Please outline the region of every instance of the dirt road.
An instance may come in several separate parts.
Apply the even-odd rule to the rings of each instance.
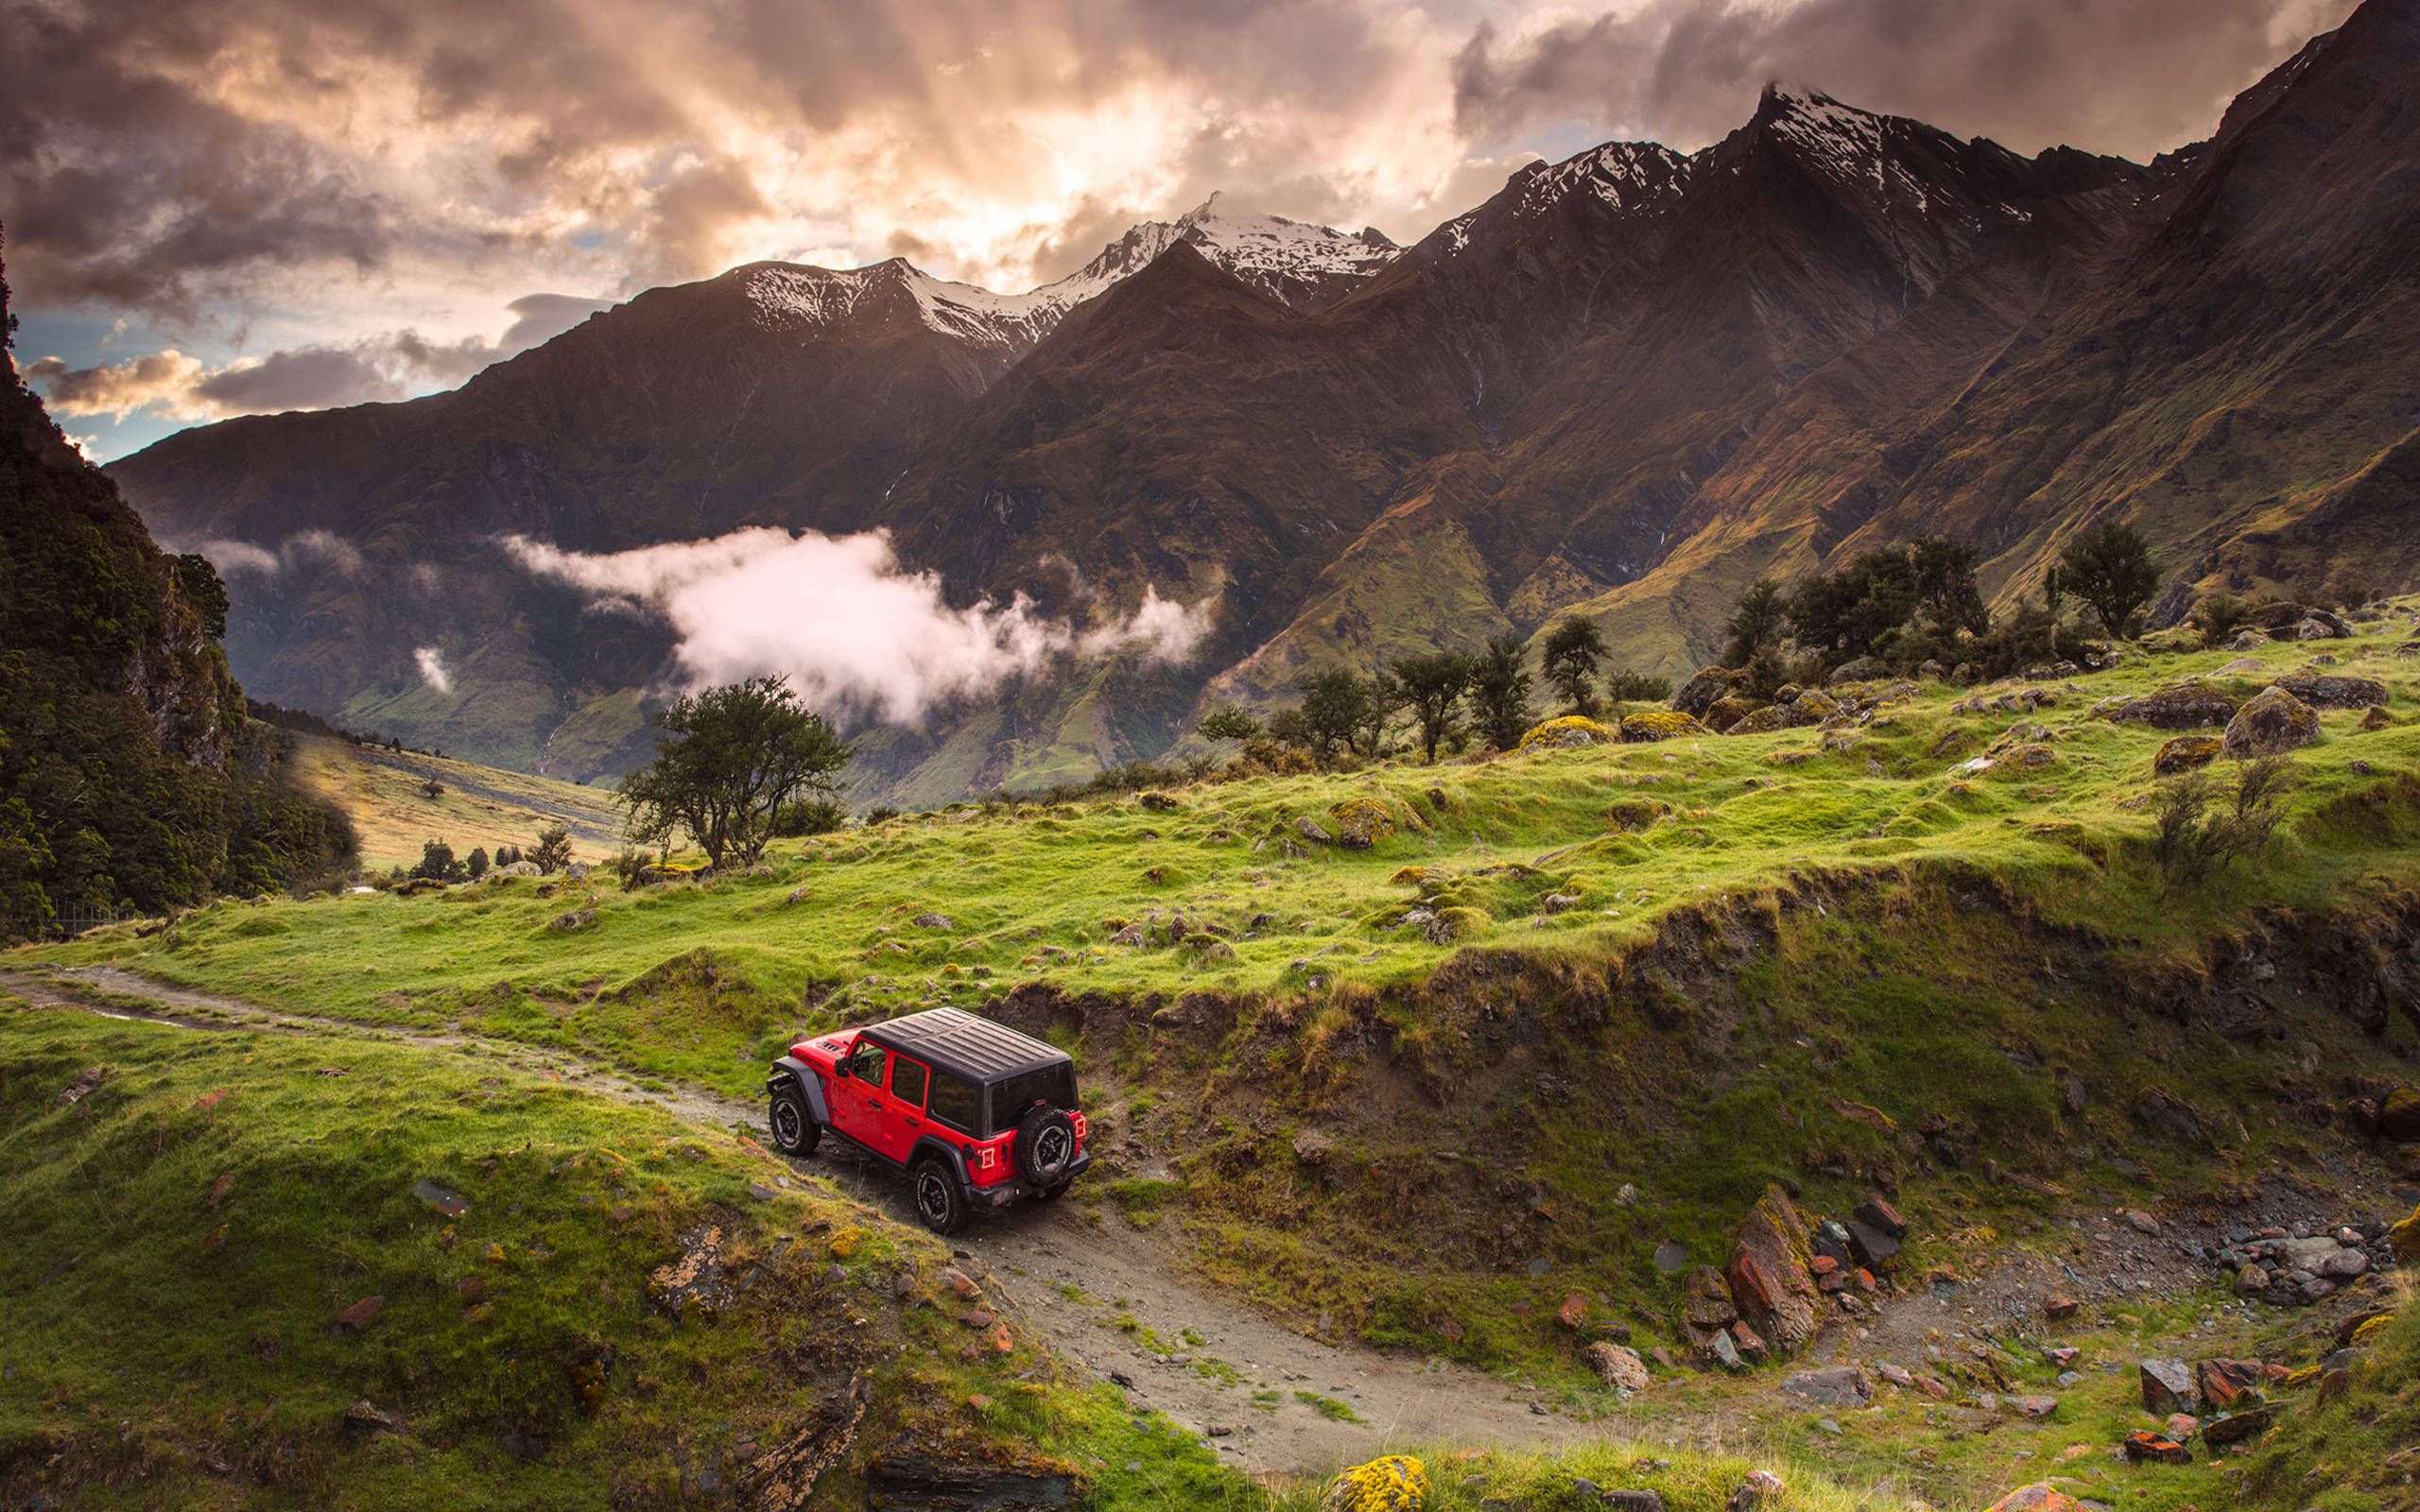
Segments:
[[[1433,1441],[1543,1448],[1584,1439],[1593,1430],[1545,1407],[1534,1395],[1464,1366],[1315,1341],[1181,1273],[1182,1234],[1167,1224],[1139,1229],[1112,1211],[1064,1204],[1027,1206],[971,1225],[954,1242],[991,1270],[991,1289],[1017,1306],[1061,1355],[1099,1378],[1120,1382],[1136,1406],[1163,1412],[1246,1470],[1318,1474],[1400,1443]],[[157,982],[113,967],[0,971],[0,989],[41,1007],[170,1024],[200,1032],[261,1032],[351,1038],[463,1055],[561,1079],[594,1094],[660,1109],[699,1128],[762,1134],[762,1108],[689,1087],[650,1092],[615,1068],[544,1050],[469,1035],[392,1029],[300,1014]],[[803,1177],[825,1179],[912,1223],[899,1178],[868,1159],[827,1149],[815,1159],[791,1162]]]

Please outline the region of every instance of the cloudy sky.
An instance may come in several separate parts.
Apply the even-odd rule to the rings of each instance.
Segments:
[[[2229,96],[2352,8],[2352,0],[1613,0],[1566,6],[1471,0],[1406,7],[1355,0],[0,0],[0,217],[23,326],[16,356],[69,430],[107,458],[182,426],[236,414],[405,397],[445,387],[640,289],[768,257],[849,266],[900,254],[941,275],[1017,290],[1067,273],[1136,219],[1171,217],[1222,189],[1229,204],[1410,239],[1491,193],[1518,163],[1623,136],[1699,147],[1745,119],[1764,80],[1781,78],[2029,150],[2063,143],[2140,158],[2206,134]]]

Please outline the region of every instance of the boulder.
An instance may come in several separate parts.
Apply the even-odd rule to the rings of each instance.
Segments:
[[[2216,1448],[2237,1443],[2259,1434],[2273,1423],[2278,1411],[2274,1404],[2263,1404],[2205,1420],[2202,1425],[2201,1435],[2204,1443]]]
[[[1376,798],[1364,796],[1344,799],[1331,809],[1338,841],[1348,849],[1368,849],[1376,843],[1393,835],[1398,828],[1396,816],[1387,803]]]
[[[1613,743],[1616,738],[1615,731],[1594,720],[1579,715],[1567,715],[1547,721],[1531,729],[1522,737],[1517,749],[1524,752],[1541,749],[1568,749]]]
[[[1804,1399],[1812,1404],[1837,1409],[1862,1407],[1870,1403],[1874,1395],[1871,1382],[1857,1366],[1842,1365],[1798,1372],[1780,1382],[1780,1389]]]
[[[1715,1334],[1723,1334],[1738,1315],[1729,1288],[1720,1273],[1710,1266],[1700,1266],[1685,1280],[1683,1291],[1683,1321],[1685,1332],[1696,1348],[1708,1349]]]
[[[2391,1251],[2398,1261],[2406,1264],[2420,1263],[2420,1207],[2415,1207],[2412,1213],[2390,1228],[2387,1237]]]
[[[2227,650],[2239,653],[2256,650],[2270,644],[2270,637],[2259,629],[2247,627],[2237,631],[2227,644]]]
[[[1881,662],[1875,658],[1867,656],[1854,659],[1834,669],[1825,680],[1827,687],[1838,687],[1852,683],[1876,680],[1887,675],[1887,669]]]
[[[911,921],[916,927],[944,933],[954,931],[954,921],[947,916],[932,912],[917,914]]]
[[[2364,731],[2376,731],[2389,727],[2393,720],[2383,706],[2372,706],[2365,713],[2358,728]]]
[[[2318,715],[2295,695],[2274,684],[2247,701],[2228,723],[2221,742],[2226,755],[2240,760],[2283,753],[2311,744],[2320,735]]]
[[[2154,775],[2167,776],[2177,775],[2207,765],[2221,754],[2222,743],[2219,737],[2200,734],[2176,735],[2163,743],[2154,755],[2152,765]]]
[[[1756,1512],[1760,1508],[1780,1503],[1785,1491],[1785,1484],[1779,1476],[1770,1471],[1759,1469],[1749,1472],[1724,1504],[1724,1512]]]
[[[2230,696],[2196,679],[2170,684],[2140,696],[2115,700],[2097,709],[2100,716],[2117,723],[2136,724],[2166,730],[2181,730],[2224,725],[2238,713],[2238,703]]]
[[[2276,678],[2272,686],[2283,689],[2315,709],[2342,710],[2367,709],[2386,703],[2389,696],[2383,684],[2375,679],[2360,677],[2307,673],[2295,673]]]
[[[1320,1512],[1423,1512],[1430,1494],[1430,1482],[1423,1462],[1409,1455],[1388,1455],[1341,1471],[1326,1487],[1320,1502]]]
[[[1621,740],[1632,743],[1640,743],[1712,733],[1707,727],[1692,716],[1674,711],[1651,711],[1629,715],[1620,720],[1619,730]]]
[[[1809,1270],[1808,1225],[1780,1187],[1771,1184],[1744,1221],[1734,1245],[1728,1274],[1732,1297],[1740,1314],[1780,1353],[1789,1354],[1805,1346],[1815,1334],[1817,1289]]]
[[[1726,693],[1698,716],[1707,729],[1718,733],[1729,731],[1739,721],[1762,707],[1754,700],[1736,693]]]
[[[2199,1408],[2199,1393],[2194,1373],[2181,1361],[2152,1359],[2141,1362],[2138,1372],[2141,1402],[2146,1411],[2161,1417],[2175,1413],[2194,1413]]]
[[[2295,626],[2294,640],[2305,642],[2347,638],[2350,632],[2341,620],[2332,615],[2322,617],[2323,611],[2313,611]]]
[[[1734,722],[1722,733],[1737,736],[1769,733],[1820,722],[1815,719],[1803,716],[1792,704],[1774,703],[1750,712]]]
[[[2124,1456],[2129,1462],[2177,1465],[2190,1464],[2190,1452],[2181,1445],[2158,1433],[2146,1430],[2138,1430],[2128,1435],[2121,1447]]]
[[[1607,1386],[1623,1391],[1645,1391],[1651,1383],[1647,1366],[1636,1351],[1628,1347],[1609,1341],[1600,1340],[1590,1344],[1583,1349],[1583,1356],[1591,1368]]]
[[[1335,844],[1335,838],[1325,828],[1307,816],[1301,816],[1294,819],[1295,832],[1305,839],[1317,844]]]
[[[1909,1231],[1909,1225],[1892,1203],[1878,1194],[1871,1196],[1856,1209],[1853,1215],[1857,1221],[1893,1239],[1904,1240]]]
[[[2377,1130],[2380,1138],[2393,1142],[2420,1141],[2420,1092],[2409,1088],[2398,1088],[2389,1092],[2379,1109]]]
[[[1888,1271],[1900,1250],[1899,1241],[1888,1233],[1859,1221],[1853,1221],[1847,1225],[1850,1248],[1859,1266],[1874,1272]]]
[[[1703,719],[1709,709],[1732,693],[1736,674],[1717,666],[1707,666],[1685,681],[1673,695],[1668,707],[1674,712]]]
[[[2267,1377],[2261,1361],[2220,1358],[2199,1361],[2194,1367],[2194,1381],[2204,1411],[2235,1410],[2240,1405],[2258,1404]]]

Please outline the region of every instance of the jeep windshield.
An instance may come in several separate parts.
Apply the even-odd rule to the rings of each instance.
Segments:
[[[1039,1101],[1070,1110],[1077,1107],[1073,1063],[1063,1062],[1002,1079],[991,1088],[988,1132],[994,1135],[1013,1130],[1025,1113]]]

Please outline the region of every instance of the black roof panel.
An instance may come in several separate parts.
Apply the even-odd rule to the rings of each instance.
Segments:
[[[1071,1061],[1071,1057],[1046,1042],[1011,1028],[953,1007],[931,1009],[867,1027],[863,1032],[885,1044],[926,1060],[933,1066],[979,1082],[989,1082],[1031,1070]]]

